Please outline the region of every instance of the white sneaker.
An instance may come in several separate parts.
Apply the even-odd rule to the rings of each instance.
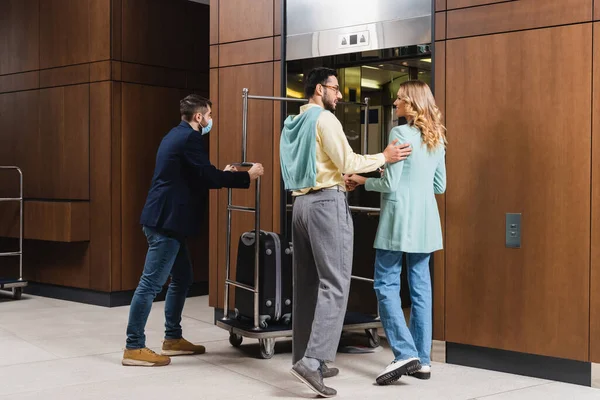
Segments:
[[[409,375],[418,379],[427,380],[431,378],[431,366],[427,365],[423,366],[421,366],[421,368],[413,372],[409,372]]]
[[[420,369],[421,367],[419,358],[412,358],[404,360],[394,361],[389,365],[386,368],[376,379],[377,384],[382,385],[388,385],[398,380],[402,375],[409,374]]]

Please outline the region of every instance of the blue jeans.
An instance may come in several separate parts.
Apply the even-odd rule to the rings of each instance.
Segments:
[[[161,291],[170,275],[171,281],[168,288],[165,304],[165,339],[180,339],[182,335],[181,321],[183,309],[188,290],[193,282],[193,272],[185,239],[173,233],[144,226],[143,230],[149,245],[143,273],[132,300],[127,328],[126,349],[139,349],[145,347],[145,327],[154,299]]]
[[[378,299],[380,315],[387,339],[397,361],[415,357],[420,359],[421,364],[425,366],[431,365],[430,355],[432,343],[432,293],[429,266],[430,254],[407,253],[408,276],[412,305],[411,309],[410,328],[407,326],[401,305],[400,290],[400,284],[403,252],[377,249],[376,254],[374,288]]]

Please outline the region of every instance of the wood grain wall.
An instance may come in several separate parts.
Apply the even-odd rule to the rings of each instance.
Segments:
[[[215,125],[210,136],[211,158],[213,163],[221,169],[228,164],[241,161],[241,146],[242,88],[248,88],[253,95],[280,96],[281,0],[258,0],[250,2],[235,0],[210,0],[210,55],[210,95],[213,101],[213,115]],[[279,231],[279,158],[278,154],[279,104],[250,100],[248,123],[248,160],[262,163],[265,168],[265,175],[262,180],[261,201],[261,229]],[[210,206],[210,306],[223,307],[223,288],[225,275],[226,237],[226,214],[227,190],[212,191]],[[253,215],[234,214],[232,228],[232,261],[236,256],[237,239],[242,232],[253,229]],[[241,205],[254,205],[254,188],[248,191],[236,190],[233,197],[234,203]]]
[[[109,292],[134,289],[140,276],[147,247],[138,220],[152,176],[155,153],[162,136],[179,122],[178,100],[191,92],[208,95],[209,53],[209,6],[183,0],[5,0],[0,3],[0,37],[6,38],[0,44],[0,165],[19,165],[24,172],[25,219],[25,275],[33,281]],[[192,244],[196,281],[208,281],[208,254],[206,241],[196,240]],[[0,205],[0,236],[14,236],[18,217],[12,205]],[[0,178],[0,196],[15,194],[16,181],[5,173]],[[208,236],[206,223],[204,237]]]
[[[447,160],[449,183],[442,207],[445,211],[446,248],[443,257],[445,304],[436,304],[436,310],[444,307],[443,317],[435,312],[435,336],[452,342],[585,361],[600,362],[600,272],[600,225],[598,215],[600,210],[598,124],[599,103],[598,78],[600,62],[598,24],[600,4],[595,0],[525,0],[503,1],[481,0],[437,0],[436,5],[435,63],[436,97],[445,110],[450,145]],[[505,212],[522,213],[522,249],[505,248]]]

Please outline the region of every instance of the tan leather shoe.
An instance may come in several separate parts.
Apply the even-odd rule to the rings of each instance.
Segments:
[[[180,339],[165,339],[163,342],[162,350],[161,354],[165,356],[197,355],[205,353],[205,347],[200,345],[195,345],[186,340],[182,338]]]
[[[127,366],[144,366],[146,367],[163,366],[169,365],[171,361],[170,357],[156,354],[155,352],[147,348],[140,349],[126,349],[123,356],[122,365]]]

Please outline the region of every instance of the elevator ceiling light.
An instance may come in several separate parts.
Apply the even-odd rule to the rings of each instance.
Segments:
[[[298,91],[288,88],[286,90],[287,97],[298,98],[303,98],[303,94]]]
[[[423,59],[420,61],[424,62],[431,63],[432,59],[431,61],[431,58],[427,58],[429,59]]]
[[[363,68],[367,69],[378,70],[380,69],[372,66],[370,66],[366,65],[368,66],[363,66]]]
[[[373,89],[379,89],[382,87],[377,83],[379,82],[370,79],[366,79],[365,78],[361,79],[361,87]]]

